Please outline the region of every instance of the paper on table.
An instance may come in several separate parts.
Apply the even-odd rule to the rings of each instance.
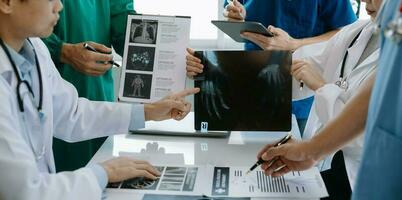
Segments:
[[[146,180],[143,178],[136,178],[108,185],[108,191],[115,191],[138,193],[174,195],[186,195],[199,196],[203,195],[215,197],[262,197],[285,198],[319,198],[328,196],[324,183],[319,172],[316,168],[300,172],[291,172],[282,177],[274,178],[265,176],[261,170],[256,170],[248,175],[245,174],[248,169],[247,167],[224,167],[202,166],[160,166],[156,168],[163,174],[158,180],[154,181]]]
[[[155,181],[149,180],[142,178],[135,178],[121,182],[117,183],[108,184],[107,188],[110,191],[120,191],[138,193],[156,194],[179,195],[203,195],[202,186],[206,185],[201,181],[205,181],[200,174],[204,174],[205,167],[201,167],[193,166],[189,167],[183,166],[158,166],[156,167],[161,173],[160,178]]]
[[[213,196],[247,197],[264,197],[309,198],[319,198],[328,196],[324,183],[320,175],[319,171],[315,168],[306,171],[296,172],[291,172],[283,176],[275,178],[266,175],[260,170],[255,170],[247,175],[248,167],[210,167],[209,171],[213,171],[210,177],[211,190],[209,191],[208,195]]]

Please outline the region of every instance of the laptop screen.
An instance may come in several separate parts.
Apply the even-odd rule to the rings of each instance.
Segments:
[[[287,51],[204,51],[202,52],[196,52],[196,56],[201,59],[204,66],[203,73],[199,74],[195,79],[195,86],[201,89],[200,93],[196,94],[194,99],[195,121],[195,130],[230,131],[291,131],[291,111],[292,79],[290,74],[291,60],[291,53]]]

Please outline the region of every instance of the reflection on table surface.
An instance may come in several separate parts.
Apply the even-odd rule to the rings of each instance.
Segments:
[[[92,159],[90,163],[96,163],[104,161],[117,156],[126,156],[142,160],[146,160],[155,165],[171,166],[186,165],[202,165],[225,166],[251,166],[256,160],[256,154],[265,144],[279,140],[287,134],[286,132],[243,132],[238,131],[230,133],[230,137],[224,138],[181,137],[169,136],[141,135],[118,135],[108,138]],[[122,194],[109,194],[112,199],[135,199],[141,199],[142,195]],[[298,129],[296,121],[293,116],[292,123],[292,135],[296,138],[300,138],[300,133]]]

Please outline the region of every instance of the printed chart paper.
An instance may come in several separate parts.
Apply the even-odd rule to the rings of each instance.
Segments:
[[[120,83],[119,96],[119,100],[129,102],[135,102],[150,103],[158,100],[170,93],[183,90],[185,86],[186,72],[186,62],[185,58],[186,54],[186,49],[189,45],[191,17],[183,17],[152,15],[128,15],[126,35],[123,58],[122,73]]]
[[[247,175],[246,174],[248,167],[224,167],[202,166],[158,166],[157,168],[161,173],[161,177],[155,181],[149,180],[142,178],[136,178],[117,183],[107,185],[108,191],[117,192],[127,192],[166,195],[203,196],[223,198],[232,197],[238,198],[261,197],[284,198],[319,198],[328,196],[324,183],[319,172],[316,168],[300,172],[291,172],[282,177],[274,178],[265,175],[261,170],[256,170]]]
[[[199,167],[167,166],[158,166],[156,167],[161,173],[161,177],[155,181],[142,178],[135,178],[127,180],[122,182],[116,183],[111,183],[107,185],[108,190],[119,190],[123,191],[139,193],[160,194],[169,194],[174,195],[178,194],[183,195],[198,195],[202,194],[201,188],[197,188],[200,186],[203,186],[202,179],[199,174],[204,172]]]
[[[211,189],[208,195],[212,196],[248,197],[279,197],[290,198],[318,198],[325,197],[328,195],[323,181],[318,170],[315,168],[305,171],[301,171],[291,172],[283,176],[275,178],[266,175],[260,170],[255,170],[247,175],[248,167],[213,167],[213,177],[210,181]]]

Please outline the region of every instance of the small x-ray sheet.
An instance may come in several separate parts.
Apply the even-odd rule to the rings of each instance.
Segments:
[[[286,198],[319,198],[328,196],[328,194],[318,169],[314,168],[306,171],[299,171],[291,172],[283,176],[274,178],[270,176],[266,176],[263,171],[258,168],[247,175],[248,167],[209,167],[209,172],[213,171],[209,179],[210,192],[205,195],[217,197],[224,197],[228,196],[233,197],[263,197]]]
[[[186,62],[185,58],[186,54],[186,49],[189,45],[191,17],[186,17],[143,15],[129,15],[128,17],[124,50],[119,93],[119,100],[130,102],[140,102],[147,103],[157,101],[172,92],[177,92],[184,89],[186,76]]]
[[[161,176],[156,180],[150,180],[143,178],[136,178],[117,183],[109,183],[107,187],[109,191],[119,191],[139,193],[155,194],[178,195],[201,195],[203,192],[203,188],[205,179],[203,179],[201,174],[205,173],[205,167],[200,167],[194,166],[190,167],[180,166],[157,166],[156,168],[161,172]]]

